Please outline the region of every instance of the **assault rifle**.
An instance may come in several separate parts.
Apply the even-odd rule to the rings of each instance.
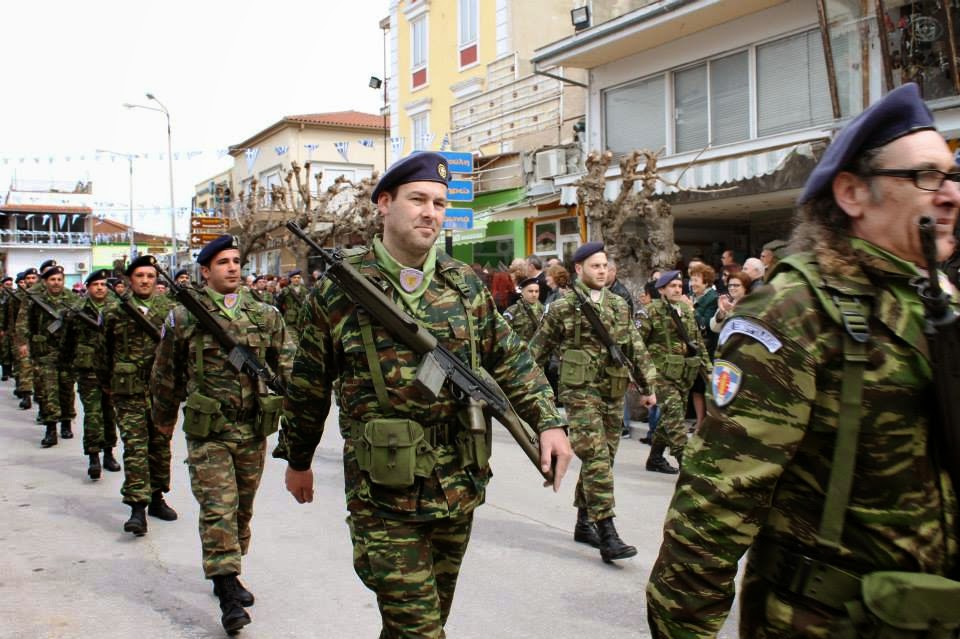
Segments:
[[[132,294],[129,290],[122,293],[117,292],[115,284],[107,283],[108,287],[116,294],[120,301],[120,307],[134,322],[141,329],[156,343],[160,342],[161,336],[160,330],[135,306],[132,298]]]
[[[392,335],[423,358],[414,384],[429,397],[436,399],[445,383],[451,383],[454,397],[459,401],[470,404],[471,408],[486,409],[504,425],[536,468],[548,482],[553,482],[553,470],[543,472],[540,465],[539,437],[531,428],[521,420],[498,384],[486,371],[474,371],[440,343],[433,336],[344,259],[339,252],[325,249],[305,234],[296,222],[290,221],[285,225],[291,232],[310,246],[326,265],[324,276],[329,278],[348,298],[374,318]],[[482,430],[486,427],[474,409],[471,413],[471,431]]]
[[[577,298],[583,313],[587,319],[593,331],[604,345],[614,363],[626,369],[628,373],[630,380],[638,389],[645,388],[646,384],[638,383],[638,377],[632,363],[613,340],[597,313],[596,309],[583,293],[575,285],[571,287]]]
[[[921,278],[915,283],[925,309],[925,332],[930,350],[937,407],[936,421],[941,453],[940,458],[952,481],[955,491],[960,491],[960,395],[956,392],[960,385],[960,317],[951,307],[949,294],[944,291],[940,285],[937,268],[937,251],[935,242],[936,224],[935,219],[925,216],[920,218],[919,229],[921,243],[928,273],[927,278]]]
[[[56,333],[70,318],[77,317],[95,328],[100,329],[100,321],[93,318],[77,309],[70,308],[57,310],[52,307],[37,294],[28,290],[25,290],[28,299],[53,320],[46,327],[46,331],[52,335]]]
[[[267,364],[261,363],[248,347],[239,343],[226,329],[219,319],[211,313],[195,295],[190,287],[176,283],[164,270],[157,266],[157,272],[174,293],[174,297],[195,318],[202,329],[211,334],[228,356],[228,360],[237,372],[247,374],[260,386],[261,384],[278,395],[285,395],[286,391],[279,376],[273,372]]]

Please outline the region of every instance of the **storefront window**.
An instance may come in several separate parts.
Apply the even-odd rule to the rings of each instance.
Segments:
[[[958,95],[956,59],[956,43],[960,34],[957,29],[960,18],[960,4],[955,0],[883,0],[881,4],[883,9],[882,23],[888,57],[887,66],[890,72],[891,89],[908,82],[915,82],[920,86],[923,97],[928,100]]]
[[[489,268],[496,268],[501,265],[509,265],[514,257],[514,241],[512,237],[504,236],[505,237],[488,238],[484,241],[473,245],[473,262]]]

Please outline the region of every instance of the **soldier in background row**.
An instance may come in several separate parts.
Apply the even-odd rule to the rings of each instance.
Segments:
[[[199,522],[204,576],[214,582],[214,593],[219,597],[224,629],[231,634],[251,622],[245,607],[253,605],[255,597],[240,583],[241,557],[249,549],[254,498],[263,472],[267,437],[277,429],[283,397],[267,394],[249,375],[238,373],[215,338],[199,327],[196,319],[182,305],[177,305],[166,319],[151,376],[153,422],[161,433],[172,436],[180,403],[185,400],[183,431],[187,439],[187,457],[192,491],[200,506]],[[196,259],[207,285],[197,297],[234,337],[285,379],[289,377],[295,346],[276,307],[256,300],[246,287],[241,286],[239,242],[233,235],[222,235],[203,248]]]
[[[11,331],[12,349],[18,355],[15,359],[14,373],[16,381],[15,395],[20,398],[19,407],[24,410],[29,410],[32,406],[31,396],[34,390],[33,377],[33,367],[29,355],[25,357],[20,355],[22,351],[21,346],[28,343],[20,338],[16,330],[16,324],[20,311],[26,306],[27,298],[26,290],[38,280],[38,271],[31,266],[16,277],[13,306],[8,309],[8,325]]]
[[[11,375],[14,358],[12,347],[11,337],[6,322],[8,305],[13,304],[13,278],[10,276],[4,276],[0,282],[0,286],[3,290],[0,293],[0,381],[7,381]]]
[[[308,292],[302,281],[301,269],[295,269],[288,273],[289,284],[280,291],[276,298],[276,305],[282,314],[286,325],[289,329],[295,341],[299,340],[300,330],[300,317]]]
[[[521,281],[518,286],[520,290],[520,299],[503,312],[503,317],[510,323],[511,327],[525,342],[529,343],[540,324],[544,310],[544,306],[539,300],[539,290],[540,286],[537,278],[532,277]]]

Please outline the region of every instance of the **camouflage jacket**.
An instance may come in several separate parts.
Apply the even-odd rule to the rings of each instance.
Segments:
[[[248,375],[238,373],[229,362],[225,352],[213,336],[200,328],[196,319],[179,303],[169,313],[162,330],[163,336],[157,350],[151,373],[152,411],[155,424],[175,423],[180,403],[190,394],[195,392],[220,400],[223,415],[227,420],[226,428],[214,436],[219,440],[240,441],[261,437],[254,431],[253,418],[257,412],[257,386]],[[295,346],[277,309],[257,301],[246,291],[240,293],[238,316],[231,320],[206,293],[196,295],[241,344],[248,346],[261,362],[266,363],[285,380],[289,378]]]
[[[276,299],[272,293],[266,290],[261,291],[252,288],[248,289],[252,297],[257,301],[273,306],[277,305]]]
[[[99,310],[88,297],[81,298],[82,304],[79,310],[93,318],[97,318],[100,323],[100,330],[96,329],[84,321],[74,318],[67,324],[63,350],[64,359],[74,362],[78,370],[88,370],[93,369],[105,373],[107,369],[106,347],[103,328],[104,319],[112,305],[116,303],[108,296]]]
[[[108,308],[104,315],[104,335],[107,367],[109,371],[114,371],[118,363],[133,364],[137,367],[138,375],[144,382],[148,378],[153,362],[157,344],[152,337],[142,330],[120,305],[122,302],[118,300]],[[149,308],[139,303],[139,298],[135,295],[130,296],[133,302],[158,329],[162,327],[163,322],[172,306],[171,300],[164,295],[154,294],[151,298],[151,304]]]
[[[540,327],[530,342],[530,350],[538,364],[545,366],[552,354],[559,351],[562,372],[564,356],[569,349],[579,349],[587,352],[591,361],[597,363],[598,373],[591,387],[598,392],[607,379],[606,368],[615,366],[605,346],[594,332],[586,316],[578,310],[579,303],[575,292],[570,290],[549,304],[544,314]],[[608,289],[604,289],[600,304],[593,303],[604,326],[615,343],[619,345],[628,360],[632,362],[634,371],[641,377],[637,381],[645,387],[641,390],[645,395],[657,380],[657,371],[644,343],[629,313],[629,308],[625,300]],[[559,390],[560,399],[573,390],[561,383]],[[579,316],[580,345],[576,346],[576,321]],[[582,293],[589,298],[589,291],[580,283],[576,283]]]
[[[310,291],[303,284],[296,286],[288,285],[277,294],[276,301],[276,306],[281,312],[286,325],[292,328],[299,326],[301,311],[305,304]]]
[[[678,384],[677,379],[672,379],[667,365],[667,355],[686,357],[688,350],[686,345],[669,313],[674,311],[664,299],[656,299],[646,306],[646,313],[638,318],[640,333],[657,368],[661,375],[663,381]],[[700,372],[705,375],[709,373],[712,366],[709,354],[705,346],[693,309],[685,307],[680,318],[689,339],[697,350],[700,361]]]
[[[911,266],[875,249],[859,252],[854,276],[821,275],[828,291],[863,300],[869,309],[869,330],[853,481],[839,550],[834,554],[816,542],[831,472],[843,370],[844,328],[828,316],[803,276],[795,270],[779,267],[768,285],[742,299],[724,325],[714,370],[706,420],[686,448],[682,470],[665,524],[664,539],[646,592],[652,625],[661,637],[714,637],[733,602],[738,560],[751,545],[784,547],[859,574],[877,570],[899,570],[944,574],[960,560],[956,534],[958,507],[948,476],[928,454],[932,409],[930,356],[924,332],[924,312],[910,278],[917,273]],[[765,629],[765,636],[829,636],[825,611],[764,588],[764,601],[744,601],[740,629]],[[744,580],[759,578],[749,565]]]
[[[322,433],[334,390],[339,408],[340,431],[344,438],[344,459],[347,506],[353,512],[371,508],[383,516],[406,520],[429,520],[469,513],[483,501],[490,466],[462,468],[451,446],[440,446],[440,459],[428,477],[420,478],[408,489],[390,489],[373,483],[359,469],[351,440],[354,428],[376,418],[407,418],[427,427],[458,427],[458,414],[463,408],[445,384],[437,400],[430,399],[412,384],[422,358],[390,335],[381,325],[356,307],[330,280],[324,279],[320,287],[311,292],[304,314],[304,322],[285,407],[287,418],[274,456],[287,459],[293,469],[308,469]],[[491,295],[470,267],[438,252],[436,270],[420,300],[415,319],[466,364],[471,358],[467,312],[476,328],[478,362],[497,380],[522,419],[538,431],[563,426],[547,381],[523,344],[497,310]],[[380,406],[371,376],[360,327],[360,316],[369,321],[390,404],[388,412]],[[350,254],[351,264],[403,308],[399,295],[379,268],[373,250],[358,249]]]
[[[22,290],[15,288],[9,292],[3,305],[2,330],[8,334],[12,335],[16,327],[16,320],[19,309],[25,296]]]
[[[522,300],[520,300],[508,308],[504,311],[503,316],[510,324],[512,328],[524,341],[529,343],[540,324],[543,315],[544,309],[543,305],[538,301],[532,304],[528,304]]]
[[[31,358],[36,358],[55,353],[59,354],[67,331],[63,326],[53,334],[48,332],[47,328],[54,320],[27,296],[17,316],[16,327],[17,343],[30,345]],[[31,294],[47,303],[52,309],[58,312],[68,309],[78,308],[82,300],[66,289],[57,296],[50,295],[44,287],[39,290],[31,289]]]

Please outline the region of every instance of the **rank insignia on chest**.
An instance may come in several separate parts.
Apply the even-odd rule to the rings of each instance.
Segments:
[[[223,304],[226,309],[231,310],[238,304],[239,300],[239,294],[235,293],[224,294]]]
[[[711,377],[712,394],[713,400],[717,407],[724,407],[732,402],[739,390],[742,382],[742,374],[740,369],[731,363],[724,360],[716,359],[714,365]]]
[[[411,293],[417,289],[423,281],[424,275],[422,271],[411,268],[403,268],[399,274],[399,281],[401,286],[405,292]]]

